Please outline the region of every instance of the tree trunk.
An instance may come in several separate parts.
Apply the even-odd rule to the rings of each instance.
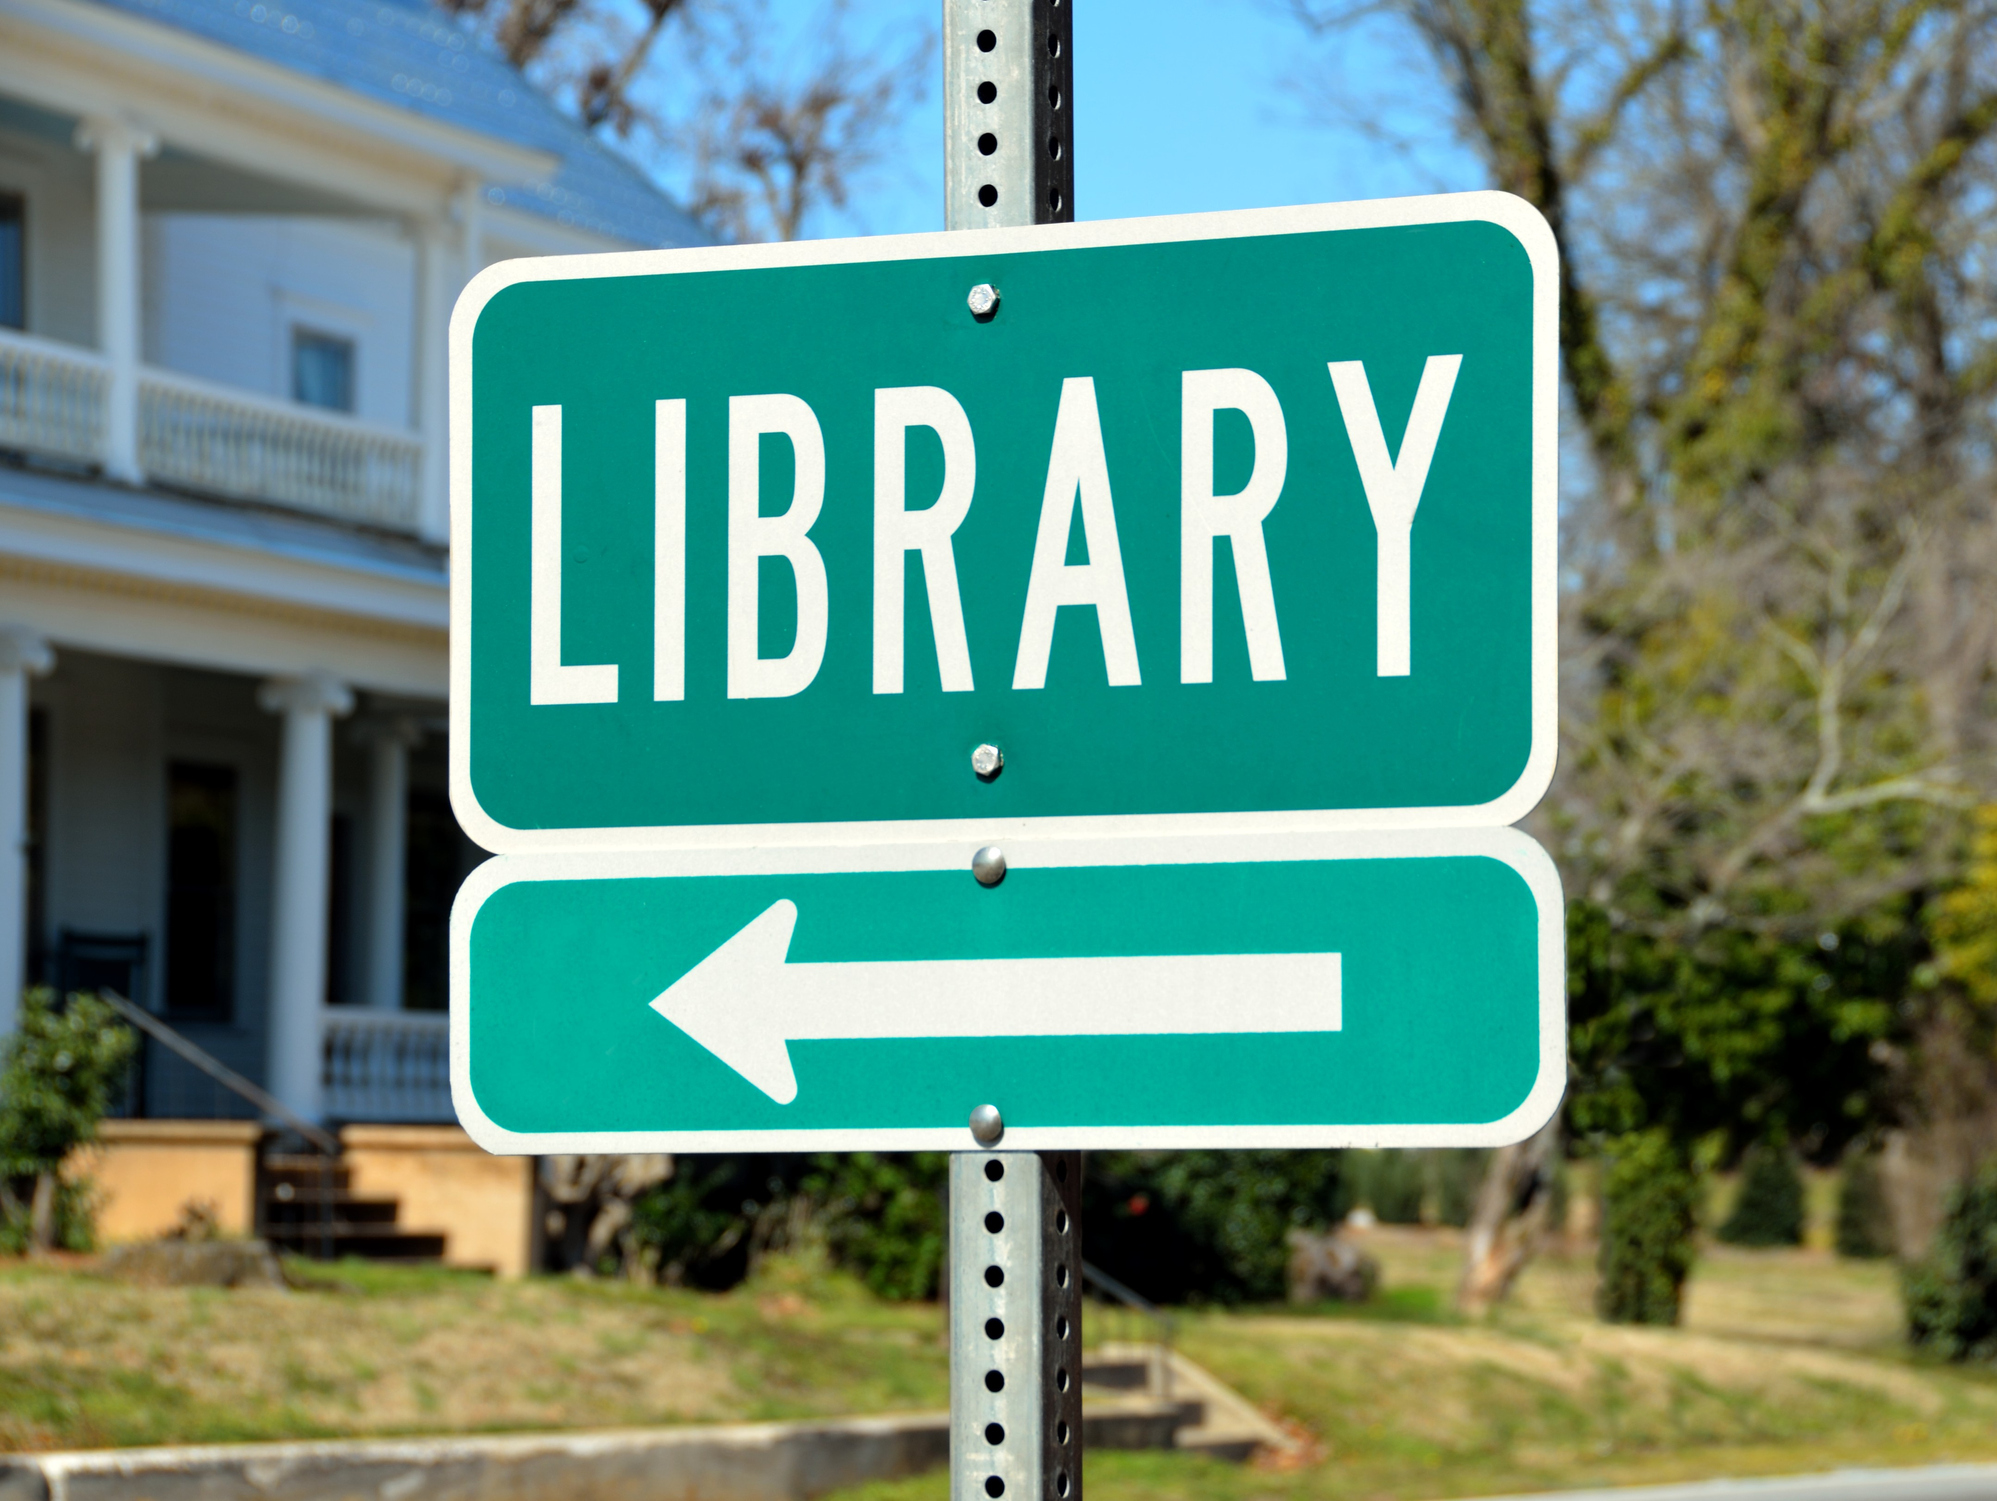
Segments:
[[[1561,1137],[1558,1115],[1527,1141],[1497,1149],[1490,1158],[1467,1229],[1464,1269],[1457,1293],[1458,1309],[1480,1317],[1506,1298],[1517,1277],[1542,1245],[1548,1224],[1553,1174],[1558,1158]]]
[[[38,1254],[52,1249],[54,1242],[55,1199],[57,1186],[55,1172],[44,1171],[36,1175],[30,1210],[30,1250]]]

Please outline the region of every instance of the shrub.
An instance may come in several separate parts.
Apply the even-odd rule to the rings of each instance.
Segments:
[[[1954,1361],[1989,1362],[1997,1358],[1997,1162],[1991,1162],[1951,1193],[1932,1250],[1903,1275],[1903,1297],[1910,1341],[1916,1346]]]
[[[6,1042],[0,1073],[0,1246],[16,1251],[32,1247],[90,1248],[93,1230],[88,1186],[62,1179],[61,1165],[71,1151],[94,1138],[98,1124],[123,1081],[136,1039],[108,1005],[90,994],[72,994],[62,1003],[49,990],[38,988],[24,992],[16,1032]]]
[[[1159,1303],[1272,1301],[1285,1297],[1289,1229],[1320,1229],[1338,1223],[1346,1208],[1339,1153],[1272,1150],[1090,1153],[1083,1202],[1084,1251],[1089,1261]]]
[[[1679,1316],[1683,1285],[1693,1263],[1698,1180],[1682,1147],[1661,1130],[1654,1129],[1613,1138],[1604,1163],[1597,1305],[1600,1318],[1611,1323],[1675,1324]]]
[[[806,1164],[801,1157],[760,1154],[739,1156],[678,1156],[671,1179],[646,1191],[632,1205],[631,1236],[641,1252],[641,1260],[667,1282],[720,1291],[736,1285],[748,1275],[757,1259],[788,1226],[792,1200]]]
[[[936,1295],[947,1236],[943,1190],[947,1175],[946,1155],[854,1153],[807,1158],[797,1155],[679,1156],[671,1179],[646,1191],[632,1206],[631,1236],[640,1250],[640,1262],[667,1282],[723,1291],[745,1279],[765,1252],[786,1247],[809,1226],[822,1234],[833,1263],[857,1274],[876,1294],[893,1299],[927,1299]]]
[[[1856,1149],[1847,1156],[1840,1184],[1836,1212],[1835,1245],[1838,1255],[1854,1258],[1875,1259],[1889,1256],[1894,1249],[1890,1213],[1876,1156]]]
[[[1749,1149],[1743,1158],[1740,1191],[1731,1214],[1716,1232],[1719,1239],[1730,1244],[1752,1247],[1795,1246],[1803,1241],[1805,1214],[1803,1183],[1794,1161],[1785,1148],[1759,1145]]]
[[[804,1187],[815,1203],[833,1260],[857,1274],[877,1295],[894,1300],[924,1300],[936,1296],[948,1238],[946,1211],[948,1156],[942,1153],[885,1154],[859,1153],[820,1156]]]

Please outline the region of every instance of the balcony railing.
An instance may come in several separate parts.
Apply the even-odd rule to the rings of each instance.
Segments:
[[[407,1012],[341,1007],[326,1009],[323,1031],[323,1104],[328,1117],[342,1121],[416,1123],[456,1121],[450,1095],[448,1019],[444,1013]]]
[[[193,492],[295,508],[372,526],[408,531],[417,525],[423,472],[423,443],[414,435],[147,366],[139,379],[139,462],[148,479]],[[108,365],[91,351],[0,329],[0,448],[91,464],[105,459]]]
[[[0,330],[0,447],[85,462],[101,459],[105,438],[104,408],[109,365],[91,352],[7,330]]]

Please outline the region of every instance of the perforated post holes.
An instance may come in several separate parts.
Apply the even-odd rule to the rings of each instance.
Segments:
[[[1079,1164],[1073,1154],[954,1153],[951,1165],[952,1501],[1007,1495],[1021,1501],[1073,1501],[1080,1489],[1080,1314],[1079,1293],[1069,1268],[1079,1264],[1078,1217]]]

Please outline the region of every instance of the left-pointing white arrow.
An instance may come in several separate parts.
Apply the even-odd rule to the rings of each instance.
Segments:
[[[794,1040],[1015,1036],[1327,1032],[1341,1027],[1341,967],[1338,953],[1197,955],[812,963],[785,962],[798,911],[788,899],[777,901],[651,1002],[652,1008],[781,1105],[796,1099],[797,1084],[786,1044]]]

